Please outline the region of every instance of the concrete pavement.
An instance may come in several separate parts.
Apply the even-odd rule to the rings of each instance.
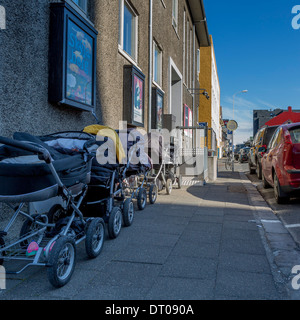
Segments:
[[[257,191],[243,173],[224,172],[221,165],[218,181],[204,186],[193,184],[180,190],[174,188],[170,197],[162,191],[155,206],[148,205],[144,211],[136,211],[135,220],[131,227],[122,229],[120,236],[114,240],[107,240],[100,256],[95,260],[87,260],[83,246],[79,246],[76,268],[70,283],[62,289],[53,289],[48,281],[45,268],[39,269],[31,269],[18,276],[7,279],[7,290],[0,292],[0,300],[26,299],[43,300],[49,299],[60,300],[175,300],[240,300],[244,299],[263,300],[299,299],[299,292],[291,288],[291,270],[294,265],[300,265],[299,254],[285,229],[276,218]]]

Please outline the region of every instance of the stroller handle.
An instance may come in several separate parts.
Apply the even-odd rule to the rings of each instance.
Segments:
[[[4,137],[0,136],[0,143],[13,147],[37,154],[40,158],[40,159],[45,161],[46,163],[50,163],[51,161],[51,156],[47,149],[46,149],[41,146],[35,145],[30,143],[24,142],[19,141]]]

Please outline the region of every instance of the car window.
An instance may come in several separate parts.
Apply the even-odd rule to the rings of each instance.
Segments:
[[[261,130],[259,131],[258,131],[254,138],[253,143],[253,145],[256,145],[258,138],[260,134]]]
[[[263,141],[263,145],[268,145],[274,133],[278,127],[277,126],[275,127],[270,127],[266,128]]]
[[[273,149],[276,145],[278,136],[280,129],[279,127],[276,132],[274,134],[269,144],[268,149]]]
[[[289,130],[293,144],[300,143],[300,127],[295,127],[297,128],[293,128]]]
[[[260,144],[262,137],[262,136],[264,129],[262,129],[257,133],[254,143],[254,145],[256,145]]]

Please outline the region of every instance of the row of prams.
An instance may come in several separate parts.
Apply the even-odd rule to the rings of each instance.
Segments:
[[[110,240],[117,238],[123,226],[128,227],[133,224],[135,210],[134,199],[139,210],[144,210],[148,199],[150,204],[155,204],[158,192],[165,188],[169,195],[175,180],[181,188],[181,177],[175,175],[170,164],[161,163],[155,172],[152,165],[145,164],[131,168],[130,161],[111,164],[100,165],[97,156],[97,151],[105,141],[99,142],[94,135],[82,132],[67,132],[38,137],[25,133],[15,133],[13,139],[0,137],[0,201],[10,210],[9,221],[0,233],[0,265],[4,265],[7,274],[18,274],[31,266],[46,266],[49,282],[56,288],[62,287],[70,281],[76,265],[76,247],[84,241],[87,257],[93,260],[100,255],[103,247],[107,229]],[[34,204],[52,203],[47,211],[31,210]],[[24,219],[17,235],[14,226],[20,217]],[[6,266],[17,267],[17,271],[8,270]],[[7,210],[1,210],[2,214],[8,215]]]

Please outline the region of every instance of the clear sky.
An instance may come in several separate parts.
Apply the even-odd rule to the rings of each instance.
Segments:
[[[214,44],[221,89],[221,103],[224,119],[233,119],[233,95],[237,92],[247,89],[248,94],[237,94],[235,101],[235,119],[239,124],[239,128],[235,135],[235,143],[243,142],[253,134],[253,109],[271,109],[278,108],[285,109],[289,106],[300,110],[300,29],[296,30],[292,27],[292,19],[298,16],[291,11],[293,7],[300,4],[300,0],[203,0],[206,13],[209,33],[212,35]]]

